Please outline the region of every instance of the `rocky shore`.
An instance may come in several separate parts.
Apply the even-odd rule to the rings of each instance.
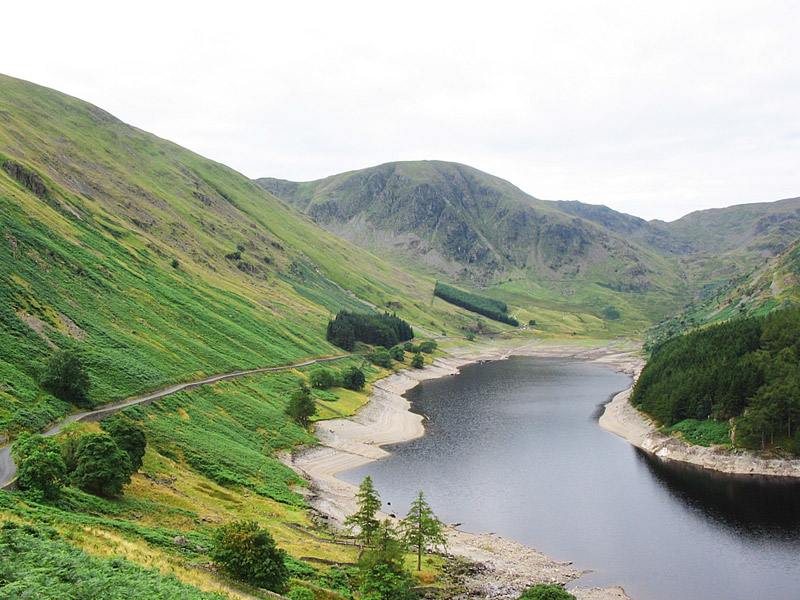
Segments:
[[[800,459],[785,459],[759,456],[754,452],[724,448],[717,446],[706,447],[688,444],[674,435],[663,434],[654,423],[629,403],[632,387],[616,395],[606,408],[599,421],[601,427],[622,437],[635,446],[662,459],[678,461],[729,474],[792,477],[800,477]]]
[[[404,370],[374,383],[370,401],[351,419],[335,419],[316,423],[315,432],[322,445],[292,454],[290,465],[310,482],[308,503],[332,526],[341,526],[346,516],[357,510],[354,498],[356,487],[337,478],[335,474],[387,456],[381,445],[407,441],[423,435],[422,417],[410,412],[410,403],[401,395],[422,381],[457,374],[460,367],[472,362],[504,359],[511,355],[570,356],[612,365],[627,371],[636,366],[630,357],[630,351],[616,351],[617,343],[591,348],[584,345],[535,341],[526,343],[475,345],[454,350],[452,358],[438,359],[433,365],[421,370]],[[527,546],[489,534],[472,534],[450,527],[447,532],[449,553],[475,564],[465,582],[466,597],[491,599],[515,599],[526,586],[539,583],[565,584],[584,575],[569,564],[558,562]],[[569,589],[579,600],[630,600],[622,588],[575,588]]]

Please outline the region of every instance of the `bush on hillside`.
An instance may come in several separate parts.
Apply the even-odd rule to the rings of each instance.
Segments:
[[[289,574],[285,562],[285,553],[276,547],[275,540],[269,532],[262,529],[253,521],[235,521],[219,528],[216,533],[212,553],[212,559],[227,574],[246,583],[279,593],[283,591]]]
[[[133,471],[131,463],[126,452],[119,448],[110,435],[89,433],[81,437],[77,449],[75,457],[77,465],[75,470],[72,474],[72,480],[77,487],[91,494],[104,497],[112,497],[121,495],[123,486],[130,483],[130,475]]]
[[[368,359],[369,361],[377,366],[384,368],[391,368],[392,364],[392,358],[389,352],[385,349],[379,349],[369,354]]]
[[[119,415],[116,415],[102,420],[100,424],[101,428],[109,434],[121,450],[125,451],[128,456],[131,463],[132,472],[136,472],[142,465],[143,458],[146,451],[146,437],[144,429],[142,426]]]
[[[357,391],[362,389],[367,381],[362,370],[356,367],[351,367],[345,371],[342,377],[342,386],[348,389],[355,390]]]
[[[84,408],[94,406],[88,395],[91,384],[89,376],[81,360],[73,353],[66,351],[59,351],[52,355],[45,368],[41,378],[42,387],[61,400]]]
[[[317,368],[309,374],[309,380],[313,388],[322,390],[334,387],[337,383],[337,379],[336,374],[333,370],[325,368]]]
[[[57,499],[66,481],[67,475],[65,464],[55,440],[38,434],[32,435],[23,431],[12,447],[11,451],[18,468],[17,475],[17,481],[20,489],[33,491],[45,499],[52,500]]]

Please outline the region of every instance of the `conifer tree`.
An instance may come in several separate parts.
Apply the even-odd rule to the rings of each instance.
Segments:
[[[359,531],[358,536],[366,545],[370,545],[373,539],[374,535],[380,528],[380,523],[376,518],[377,513],[381,506],[380,497],[372,482],[371,477],[367,476],[360,485],[359,491],[356,495],[356,500],[359,507],[357,511],[345,520],[345,525],[352,527],[357,527]]]
[[[446,545],[446,539],[444,533],[444,524],[437,518],[424,498],[423,492],[419,491],[417,499],[413,502],[405,519],[400,523],[404,534],[404,539],[411,549],[416,550],[418,561],[417,571],[421,570],[421,563],[423,551],[427,545]]]

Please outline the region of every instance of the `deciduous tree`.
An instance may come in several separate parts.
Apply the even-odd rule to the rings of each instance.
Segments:
[[[56,499],[66,481],[66,468],[57,444],[52,438],[47,438],[37,434],[32,435],[24,431],[14,444],[11,451],[17,464],[17,481],[21,490],[30,490],[42,495],[43,498],[50,500]]]
[[[283,592],[289,574],[285,562],[285,552],[277,548],[275,541],[271,534],[252,521],[235,521],[219,528],[216,533],[214,546],[212,552],[212,559],[228,574],[247,583],[276,592]]]
[[[60,399],[80,407],[90,407],[94,404],[89,400],[88,394],[91,384],[89,376],[81,360],[73,353],[66,351],[59,351],[52,355],[45,368],[41,380],[42,387]]]
[[[126,452],[131,463],[132,473],[135,473],[142,465],[142,460],[146,450],[146,435],[143,427],[137,423],[118,415],[101,420],[101,428],[109,434],[115,442],[119,448]]]
[[[306,384],[301,384],[297,389],[292,392],[286,411],[289,416],[304,428],[309,427],[309,419],[316,414],[317,409],[309,388]]]
[[[76,486],[89,493],[100,496],[111,497],[120,495],[124,485],[130,483],[130,476],[132,469],[127,453],[120,449],[109,434],[95,434],[91,433],[83,436],[80,440],[76,453],[77,466],[72,475],[72,479]]]
[[[358,391],[363,388],[366,382],[365,376],[362,370],[356,367],[351,367],[345,371],[342,378],[342,384],[345,388]]]

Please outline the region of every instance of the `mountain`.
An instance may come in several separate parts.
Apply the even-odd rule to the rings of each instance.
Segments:
[[[648,344],[653,345],[691,329],[741,316],[759,316],[780,308],[800,305],[800,239],[796,239],[775,256],[764,260],[749,272],[721,282],[709,284],[700,290],[694,300],[671,316],[661,321],[647,333]]]
[[[664,314],[675,302],[683,286],[676,264],[649,247],[628,242],[625,236],[580,214],[570,214],[558,204],[533,198],[506,181],[461,164],[433,161],[390,163],[303,184],[268,178],[256,180],[262,187],[300,209],[330,231],[406,269],[511,295],[509,301],[519,300],[520,287],[530,301],[544,301],[593,307],[596,311],[609,304],[624,304],[641,319],[649,318],[647,313]]]
[[[393,162],[301,184],[267,177],[256,180],[260,185],[308,214],[328,230],[406,269],[482,288],[502,299],[523,304],[545,300],[567,312],[571,303],[596,312],[604,305],[618,306],[641,323],[649,319],[658,320],[699,295],[707,286],[717,287],[742,277],[769,258],[774,257],[800,236],[800,198],[695,212],[671,223],[648,221],[607,208],[574,201],[543,201],[530,196],[508,182],[464,165],[439,161]]]
[[[95,106],[39,86],[2,76],[0,80],[0,341],[0,432],[24,425],[36,429],[70,408],[42,393],[37,378],[43,364],[56,347],[82,353],[93,380],[91,395],[95,401],[112,401],[169,383],[225,371],[289,363],[305,357],[338,353],[324,338],[328,317],[341,309],[370,310],[373,305],[395,311],[441,331],[459,322],[449,307],[429,307],[433,283],[416,278],[333,236],[237,172],[124,123]]]
[[[0,549],[4,588],[43,597],[57,589],[68,595],[79,585],[89,595],[137,593],[142,597],[221,598],[213,592],[253,597],[197,564],[208,564],[218,525],[240,519],[255,520],[278,540],[293,577],[309,583],[324,596],[354,595],[347,576],[332,565],[356,564],[360,550],[328,541],[325,530],[313,527],[304,495],[305,481],[277,457],[318,442],[312,433],[286,414],[290,398],[313,379],[310,359],[326,356],[334,383],[353,367],[362,370],[368,385],[360,391],[338,387],[309,390],[320,418],[351,415],[367,401],[371,382],[392,372],[369,363],[361,354],[347,356],[324,340],[328,321],[337,310],[392,311],[413,324],[417,335],[462,341],[467,330],[490,334],[513,329],[432,296],[436,280],[424,271],[409,272],[331,234],[307,216],[232,169],[124,123],[94,105],[27,82],[0,75],[0,348],[0,445],[77,413],[78,408],[49,394],[40,383],[40,375],[58,349],[80,358],[88,373],[90,402],[101,404],[186,382],[188,386],[156,401],[125,408],[119,415],[144,430],[147,445],[142,465],[120,497],[98,497],[72,485],[44,504],[34,490],[0,491]],[[536,319],[536,336],[610,336],[639,325],[629,317],[606,322],[588,305],[570,299],[568,314],[545,296],[516,295],[513,281],[499,292],[521,300],[507,309],[524,324]],[[556,215],[544,227],[562,233],[543,237],[542,254],[557,260],[546,244],[581,245],[582,222],[572,230]],[[103,425],[75,422],[56,437],[66,455]],[[198,385],[205,376],[273,365],[282,369]],[[47,452],[55,463],[61,452]],[[398,368],[397,353],[388,363]]]

